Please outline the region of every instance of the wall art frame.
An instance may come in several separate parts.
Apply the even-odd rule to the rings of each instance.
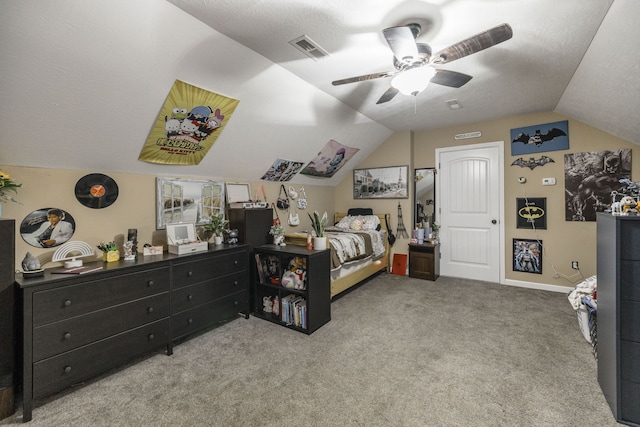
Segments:
[[[518,229],[547,229],[547,217],[546,198],[516,198],[516,224]]]
[[[156,177],[157,188],[156,197],[157,208],[156,215],[156,229],[165,229],[168,223],[192,223],[196,225],[202,225],[208,223],[212,214],[225,213],[225,181],[209,180],[198,180],[178,178]]]
[[[353,175],[354,199],[408,199],[408,166],[403,166],[397,166],[357,169],[353,169]]]
[[[524,272],[529,273],[542,274],[542,263],[543,259],[542,254],[543,249],[541,240],[529,239],[525,239],[513,238],[513,271]]]

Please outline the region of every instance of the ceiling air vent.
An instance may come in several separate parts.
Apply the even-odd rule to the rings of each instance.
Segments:
[[[304,35],[288,42],[293,46],[312,59],[316,61],[322,59],[329,55],[325,50],[321,48],[313,41],[308,37],[308,36]]]

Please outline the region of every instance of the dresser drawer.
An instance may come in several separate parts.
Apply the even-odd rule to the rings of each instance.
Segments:
[[[638,383],[640,384],[640,342],[633,342],[624,340],[620,340],[620,371],[621,379]]]
[[[204,281],[248,269],[249,256],[247,250],[241,250],[222,254],[196,261],[177,264],[173,265],[173,289],[191,285]]]
[[[620,298],[628,300],[640,301],[640,281],[636,278],[640,278],[640,260],[636,261],[626,260],[620,260],[620,273],[619,277],[620,283]]]
[[[35,326],[65,319],[126,302],[135,299],[167,291],[170,283],[169,268],[165,267],[141,272],[92,281],[88,280],[77,284],[44,291],[35,292],[33,296],[33,322]]]
[[[249,294],[248,289],[244,291],[201,305],[191,310],[184,311],[172,316],[172,337],[175,339],[192,333],[204,328],[217,325],[236,318],[239,312],[243,312],[248,313],[249,307]]]
[[[194,307],[220,298],[232,294],[248,289],[247,272],[244,271],[198,283],[194,285],[180,288],[172,292],[172,314],[180,312]]]
[[[619,304],[620,308],[620,339],[626,340],[640,342],[640,302],[621,300]]]
[[[165,319],[111,337],[41,361],[33,364],[33,398],[42,397],[69,386],[80,382],[106,370],[122,364],[140,354],[167,344],[169,340],[170,319]]]
[[[620,402],[620,414],[619,421],[623,421],[625,424],[632,425],[636,425],[640,419],[640,383],[629,382],[622,380],[620,385],[621,391],[620,389],[621,395],[625,397]]]
[[[111,307],[107,309],[95,311],[87,314],[34,328],[33,335],[33,360],[37,361],[90,343],[110,336],[169,316],[170,308],[170,300],[168,291],[160,294]]]

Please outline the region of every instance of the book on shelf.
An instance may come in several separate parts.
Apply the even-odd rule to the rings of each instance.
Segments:
[[[95,271],[102,270],[104,266],[78,266],[80,267],[62,268],[64,269],[54,270],[50,272],[53,274],[83,274]]]
[[[256,266],[260,282],[260,283],[264,283],[264,278],[265,276],[260,256],[259,252],[255,254]]]
[[[288,325],[293,325],[299,327],[306,328],[306,301],[303,297],[293,294],[289,294],[282,298],[282,307],[281,320]]]

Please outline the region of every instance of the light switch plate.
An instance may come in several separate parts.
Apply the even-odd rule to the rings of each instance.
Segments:
[[[543,178],[542,180],[542,184],[543,186],[547,186],[556,185],[556,180],[554,177],[550,177],[548,178]]]

